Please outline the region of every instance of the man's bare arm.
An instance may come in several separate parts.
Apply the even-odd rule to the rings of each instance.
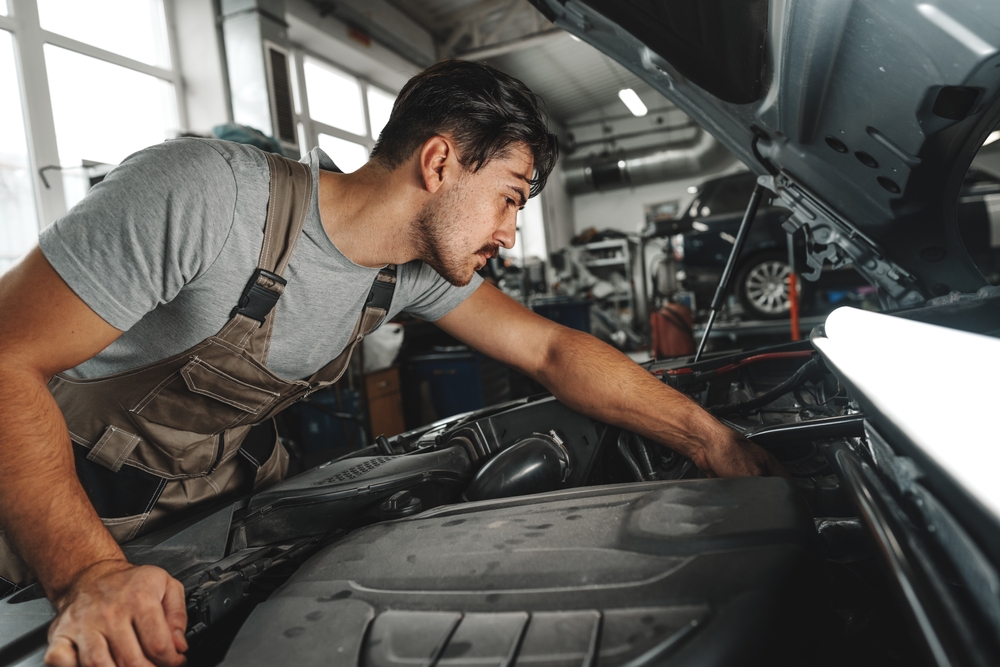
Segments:
[[[126,562],[121,550],[101,522],[77,479],[69,434],[61,412],[47,388],[47,381],[56,373],[75,366],[98,353],[122,334],[94,313],[59,277],[37,248],[0,278],[0,424],[0,524],[14,547],[33,570],[60,614],[50,633],[49,664],[73,665],[80,661],[96,664],[127,664],[179,665],[183,660],[185,614],[182,586],[157,568],[134,568]],[[180,627],[179,641],[172,631]]]
[[[721,476],[785,474],[784,469],[770,455],[726,427],[687,397],[662,383],[618,351],[587,334],[563,327],[533,313],[491,286],[483,284],[465,301],[437,322],[442,329],[478,350],[513,367],[538,381],[569,407],[605,422],[628,429],[666,445],[687,456],[705,473]]]

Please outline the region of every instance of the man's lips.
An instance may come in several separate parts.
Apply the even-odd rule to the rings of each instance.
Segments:
[[[480,269],[484,267],[489,259],[497,257],[499,253],[499,246],[495,244],[488,244],[474,253],[476,255],[482,260],[476,270]]]

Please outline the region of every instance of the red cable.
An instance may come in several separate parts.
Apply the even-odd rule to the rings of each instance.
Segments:
[[[790,313],[791,337],[791,341],[799,341],[801,338],[799,312],[799,304],[797,282],[797,277],[794,272],[790,272],[788,277],[789,285]]]

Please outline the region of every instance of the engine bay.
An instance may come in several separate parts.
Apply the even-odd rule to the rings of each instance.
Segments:
[[[203,516],[193,518],[125,545],[132,562],[161,565],[186,585],[191,665],[331,664],[380,665],[729,665],[762,664],[897,665],[935,662],[935,652],[960,656],[973,639],[980,658],[996,655],[989,596],[975,596],[976,584],[990,585],[990,562],[960,564],[938,537],[965,534],[942,507],[921,523],[900,475],[918,475],[913,464],[895,453],[809,340],[752,352],[723,355],[693,365],[682,359],[648,364],[648,372],[688,396],[776,457],[792,478],[707,479],[689,459],[630,432],[581,416],[546,394],[455,417],[376,443]],[[27,640],[49,605],[35,586],[0,601],[0,641],[8,658],[19,645],[27,664],[42,664]],[[916,609],[936,618],[938,645],[915,633]],[[920,605],[908,604],[908,590],[926,588]]]

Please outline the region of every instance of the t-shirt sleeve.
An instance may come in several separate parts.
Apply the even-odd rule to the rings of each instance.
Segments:
[[[427,321],[436,321],[458,306],[482,284],[483,278],[475,273],[470,283],[462,287],[457,287],[448,282],[424,262],[414,261],[403,266],[402,279],[406,303],[401,310]]]
[[[210,268],[222,249],[232,227],[237,193],[236,181],[229,161],[207,142],[195,139],[178,139],[151,147],[129,156],[72,209],[40,234],[39,245],[46,258],[71,289],[104,320],[119,330],[127,330],[150,310],[173,299],[180,290]]]

